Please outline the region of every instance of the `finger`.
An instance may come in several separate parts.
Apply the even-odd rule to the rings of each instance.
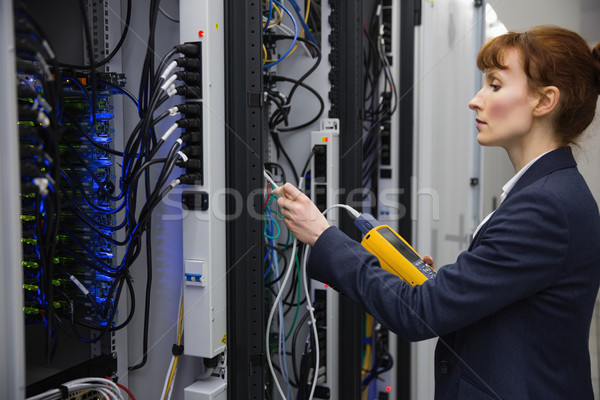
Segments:
[[[277,199],[277,203],[279,207],[282,211],[285,210],[287,210],[287,203],[291,200],[289,200],[284,196],[282,196]]]
[[[434,263],[433,259],[429,256],[425,256],[424,255],[423,260],[427,265],[432,266]]]
[[[294,200],[303,193],[297,188],[295,186],[288,182],[283,185],[284,193],[288,198]]]
[[[283,191],[284,191],[283,187],[280,186],[272,190],[272,193],[276,195],[281,196],[283,195]]]

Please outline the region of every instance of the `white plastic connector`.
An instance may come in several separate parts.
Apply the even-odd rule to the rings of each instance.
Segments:
[[[181,158],[184,161],[182,162],[187,162],[189,158],[188,157],[184,152],[180,151],[177,152],[177,153]]]
[[[176,67],[177,67],[177,62],[175,61],[173,61],[165,70],[161,76],[161,79],[166,79],[169,74],[171,74],[172,70]]]
[[[177,94],[177,90],[174,84],[173,84],[167,89],[167,93],[168,97],[171,97]]]
[[[170,78],[165,81],[161,87],[162,92],[163,91],[166,91],[175,81],[177,78],[177,76],[176,75],[172,75]]]
[[[179,127],[177,123],[174,123],[165,133],[161,138],[162,141],[166,141],[171,134]]]

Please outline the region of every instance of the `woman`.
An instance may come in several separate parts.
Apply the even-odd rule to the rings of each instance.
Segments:
[[[460,254],[455,263],[440,268],[436,277],[414,288],[380,268],[377,259],[326,221],[309,199],[289,183],[275,191],[287,226],[298,239],[312,246],[308,267],[311,277],[332,285],[359,304],[385,326],[408,340],[416,341],[439,336],[435,355],[436,399],[593,399],[588,345],[589,327],[600,280],[600,217],[596,203],[576,167],[569,144],[573,144],[593,119],[600,89],[600,44],[592,51],[580,36],[563,28],[544,26],[522,33],[509,33],[491,40],[480,51],[476,64],[485,74],[485,85],[468,104],[476,113],[479,144],[486,146],[502,146],[507,152],[517,174],[504,186],[503,202],[479,227],[468,250]]]

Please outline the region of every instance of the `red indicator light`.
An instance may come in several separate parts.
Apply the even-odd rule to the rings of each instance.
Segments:
[[[326,284],[324,284],[324,287],[327,288],[329,286]]]
[[[203,30],[199,30],[198,33],[198,35],[200,38],[204,37],[205,33]]]
[[[391,387],[389,386],[387,386],[386,389],[387,392],[390,392],[391,391]]]

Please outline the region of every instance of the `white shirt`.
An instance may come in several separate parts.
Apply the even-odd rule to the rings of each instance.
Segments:
[[[533,159],[520,170],[502,187],[503,191],[500,197],[500,205],[509,193],[514,187],[518,181],[527,170],[540,158],[546,154],[551,151],[548,151]],[[495,210],[494,210],[484,218],[482,222],[478,226],[475,230],[473,234],[473,239],[480,229],[489,219],[493,214]]]

